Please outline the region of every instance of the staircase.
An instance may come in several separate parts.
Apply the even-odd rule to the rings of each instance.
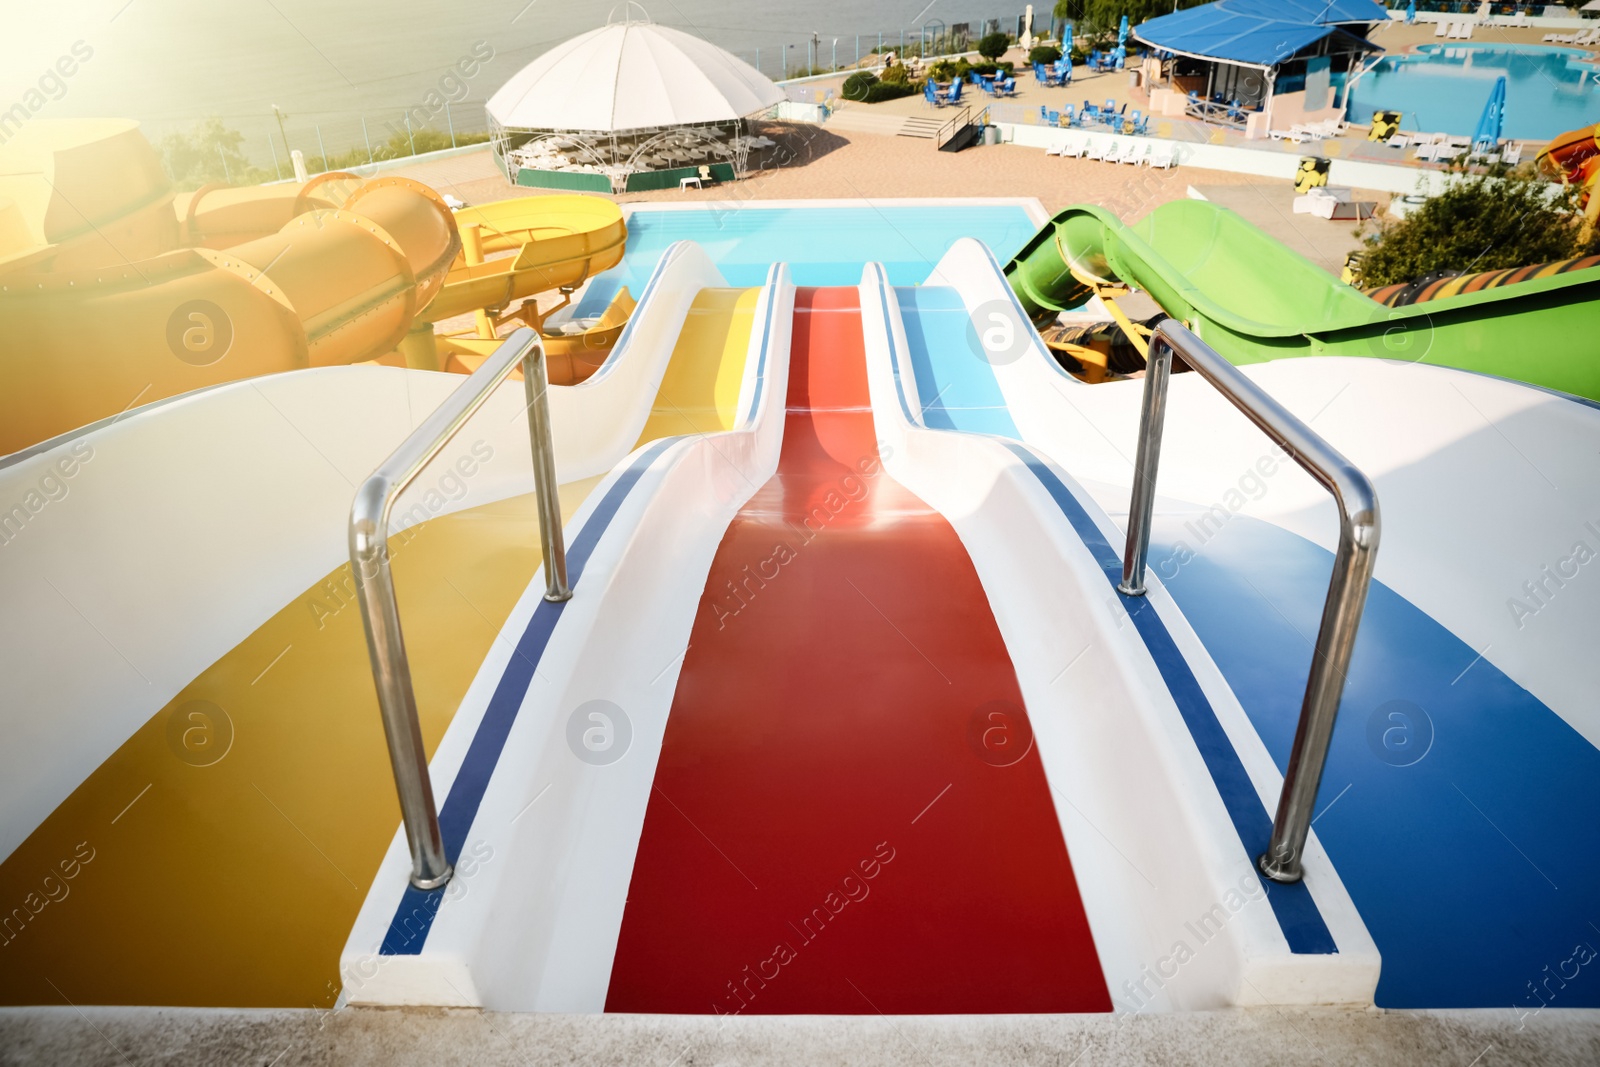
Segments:
[[[938,118],[913,117],[905,118],[898,132],[899,136],[927,139],[935,139],[946,124]]]

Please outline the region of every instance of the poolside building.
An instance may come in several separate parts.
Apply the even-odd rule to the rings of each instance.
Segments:
[[[1386,9],[1372,0],[1217,0],[1213,3],[1154,18],[1133,27],[1133,37],[1155,49],[1161,60],[1159,71],[1149,65],[1152,109],[1167,115],[1184,115],[1238,128],[1250,136],[1265,137],[1269,130],[1338,116],[1343,111],[1335,86],[1369,54],[1383,50],[1367,39],[1372,28],[1388,21]]]

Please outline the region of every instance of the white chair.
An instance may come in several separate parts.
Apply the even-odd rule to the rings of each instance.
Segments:
[[[1176,165],[1175,146],[1168,144],[1161,144],[1154,147],[1145,162],[1150,168],[1169,169]]]
[[[1084,158],[1091,160],[1105,160],[1109,151],[1115,150],[1115,142],[1104,143],[1096,141],[1090,144],[1086,150]]]
[[[1407,135],[1401,134],[1395,134],[1385,142],[1388,147],[1404,149],[1410,145],[1411,141]]]
[[[1462,28],[1460,35],[1461,39],[1469,40],[1472,39],[1476,23],[1468,21],[1461,24]]]
[[[1074,138],[1062,143],[1060,155],[1064,158],[1070,157],[1075,158],[1082,158],[1087,148],[1086,140],[1081,138]]]
[[[1065,143],[1059,142],[1050,145],[1045,148],[1045,156],[1060,156],[1064,154]]]
[[[1521,142],[1508,142],[1504,147],[1502,153],[1502,161],[1508,165],[1514,166],[1520,163],[1523,150],[1523,146]]]
[[[1129,143],[1117,162],[1139,166],[1148,156],[1150,147],[1148,143],[1135,141]]]
[[[1445,21],[1441,21],[1436,24],[1436,30],[1433,37],[1439,38],[1443,38],[1447,36],[1451,28],[1451,24]]]

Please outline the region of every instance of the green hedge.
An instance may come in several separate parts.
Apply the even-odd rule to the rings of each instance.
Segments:
[[[611,182],[607,175],[587,172],[553,171],[518,168],[515,185],[527,187],[611,193]]]
[[[698,165],[665,170],[636,172],[628,176],[625,191],[634,192],[678,188],[682,179],[686,177],[697,177],[699,173]],[[720,182],[731,182],[736,178],[732,164],[723,162],[708,164],[714,179]]]

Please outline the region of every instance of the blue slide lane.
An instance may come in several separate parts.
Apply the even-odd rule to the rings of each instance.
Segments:
[[[1387,1008],[1600,1007],[1600,753],[1567,723],[1417,606],[1373,581],[1322,786],[1315,828],[1383,955],[1377,1002]],[[1203,531],[1170,514],[1157,517],[1150,562],[1217,663],[1281,771],[1286,766],[1332,561],[1331,552],[1273,524],[1238,516]],[[966,344],[967,325],[946,320],[954,292],[928,289],[900,297],[920,395],[940,398],[924,416],[930,426],[1019,437],[1014,424],[993,412],[1000,391],[991,370]],[[1195,554],[1178,567],[1180,540]]]

